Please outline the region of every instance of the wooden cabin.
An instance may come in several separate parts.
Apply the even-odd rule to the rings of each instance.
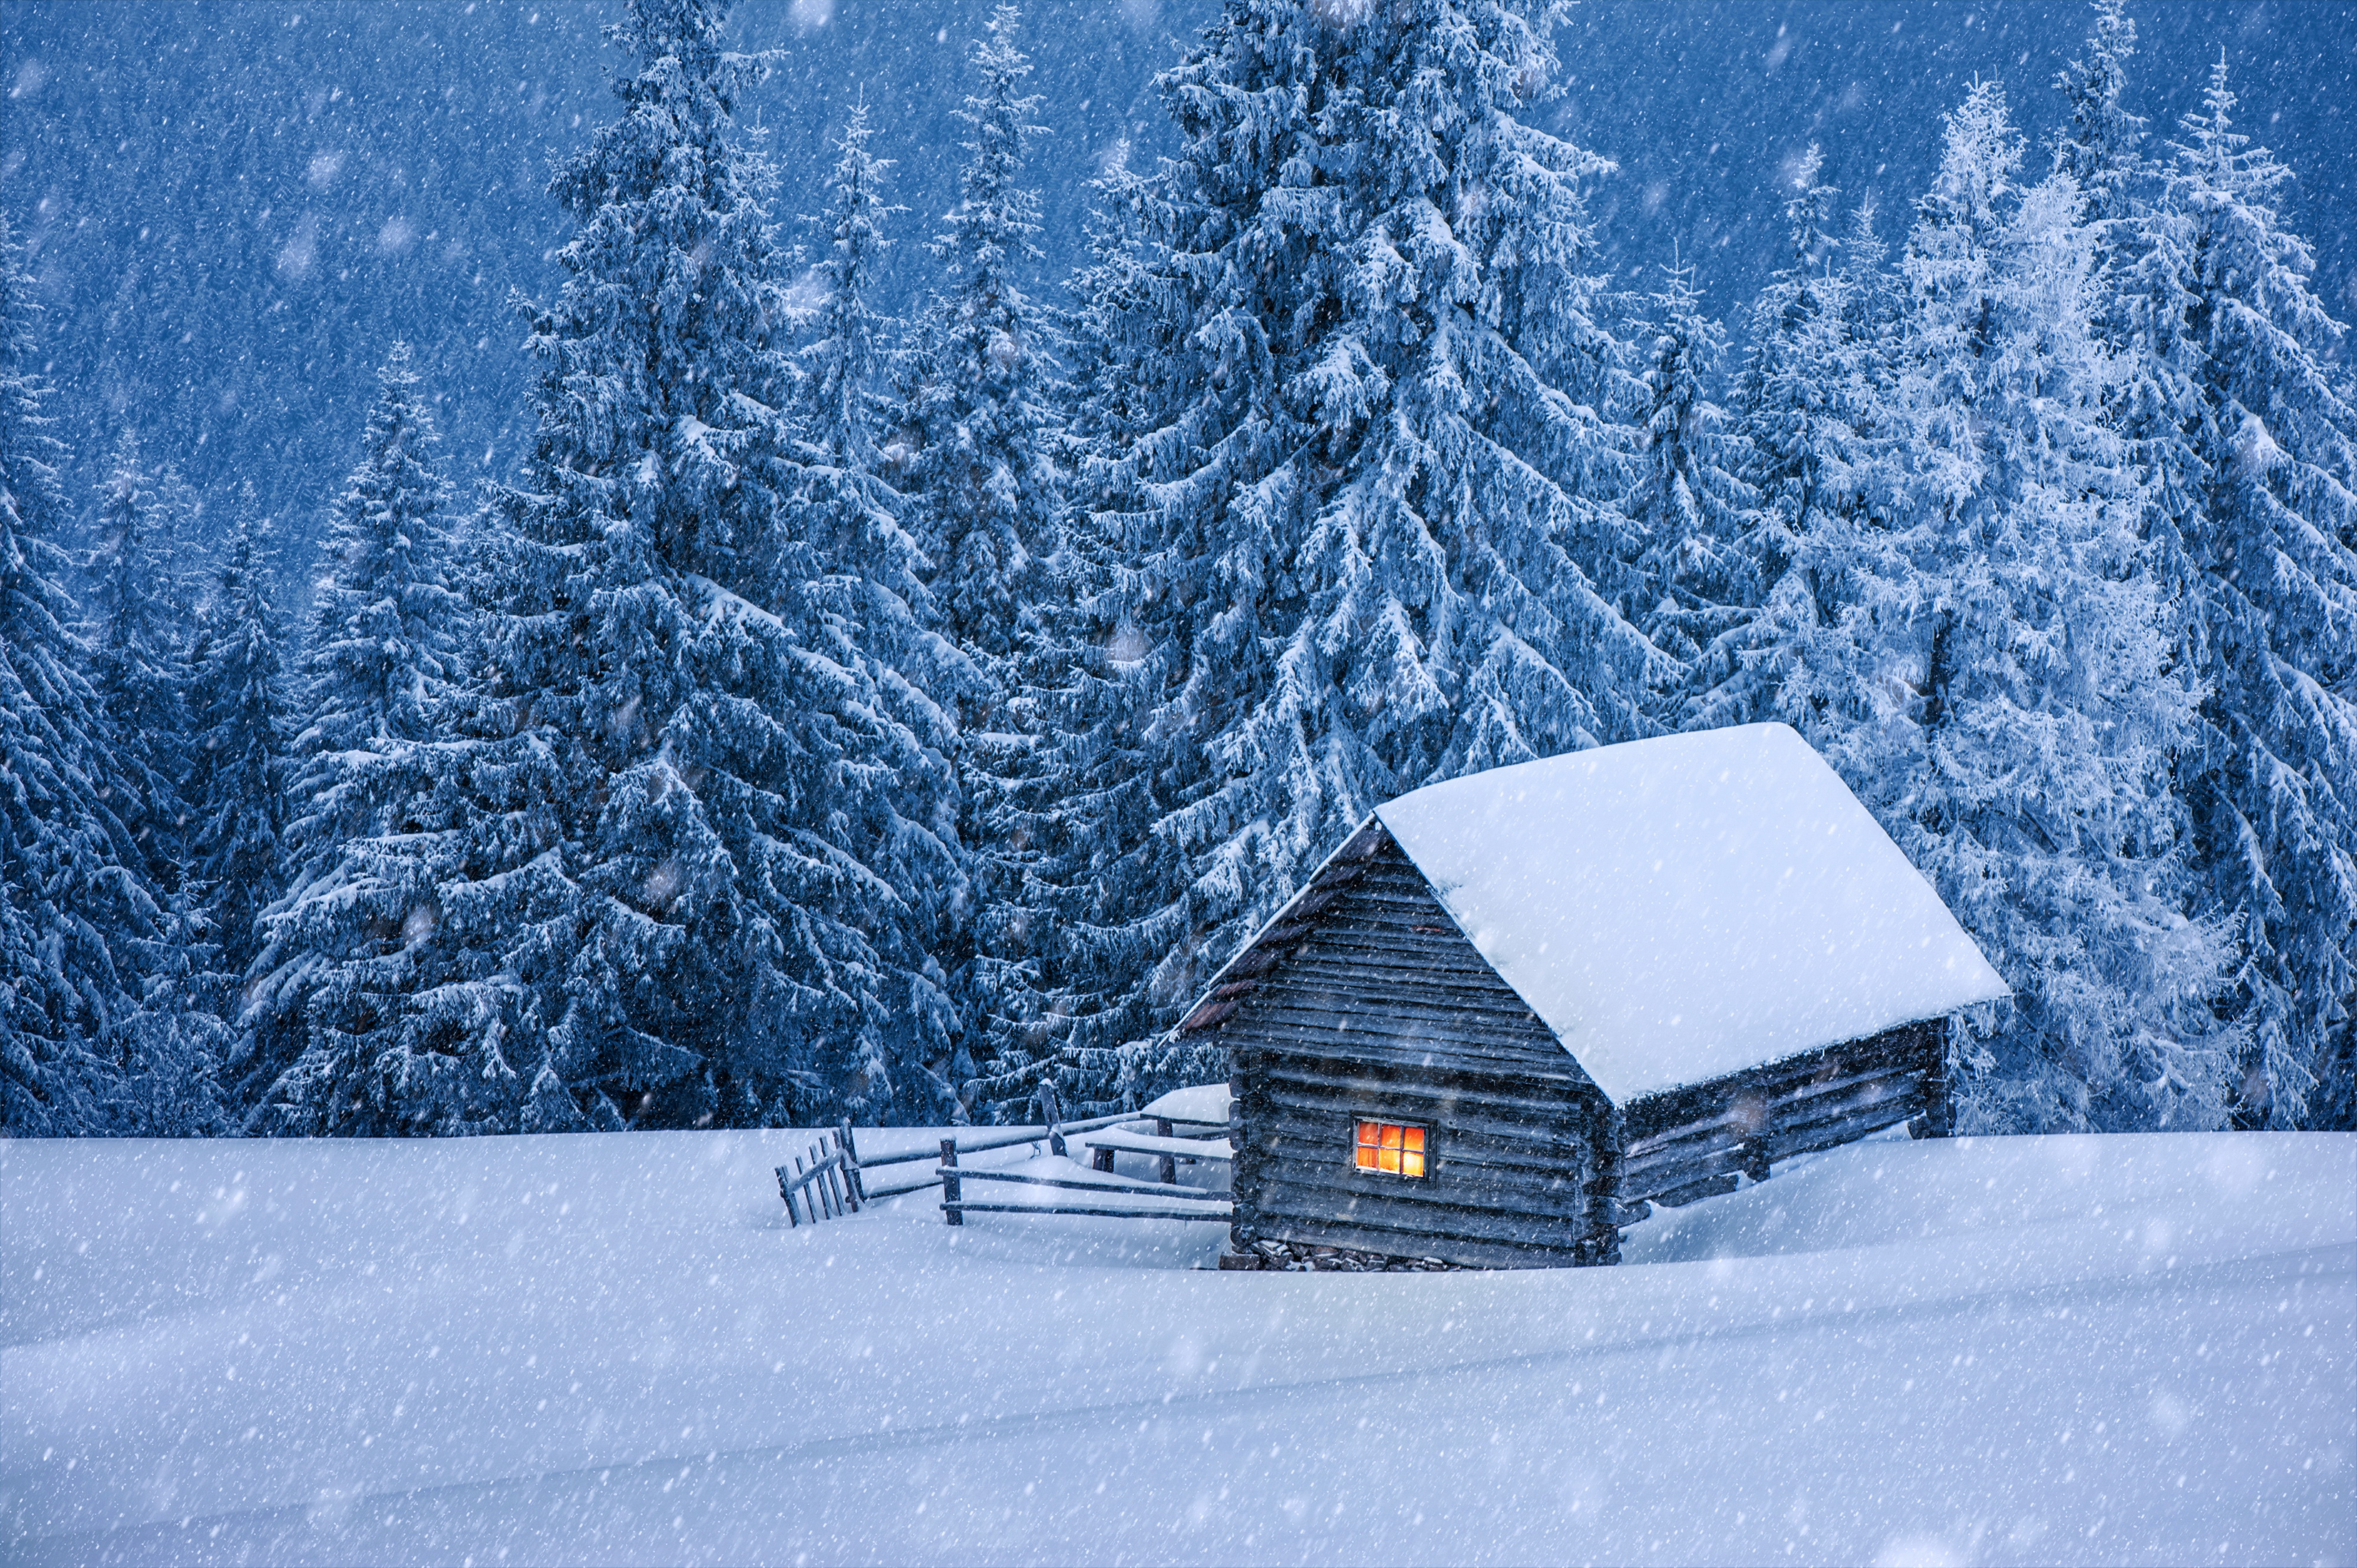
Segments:
[[[1947,1132],[1946,1019],[2007,990],[1931,887],[1830,768],[1789,726],[1763,725],[1629,743],[1502,768],[1421,789],[1377,810],[1217,976],[1178,1029],[1224,1042],[1232,1067],[1235,1264],[1293,1244],[1477,1266],[1550,1266],[1617,1262],[1620,1232],[1660,1204],[1676,1206],[1767,1176],[1773,1162],[1909,1121],[1919,1136]]]

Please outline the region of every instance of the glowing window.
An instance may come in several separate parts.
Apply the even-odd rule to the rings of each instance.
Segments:
[[[1361,1121],[1356,1123],[1355,1165],[1360,1169],[1422,1179],[1426,1174],[1427,1129],[1419,1126]]]

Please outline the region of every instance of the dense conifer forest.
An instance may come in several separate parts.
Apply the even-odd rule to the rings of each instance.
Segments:
[[[8,1135],[361,1135],[1024,1120],[1043,1082],[1079,1117],[1225,1071],[1166,1032],[1204,981],[1377,803],[1429,782],[1587,746],[1761,719],[1791,724],[1830,761],[1969,929],[2014,993],[1953,1035],[1962,1132],[2357,1127],[2357,378],[2266,125],[2222,57],[2183,114],[2154,118],[2126,0],[2099,0],[2054,82],[1975,81],[1943,109],[1932,173],[1903,203],[1838,189],[1814,145],[1756,201],[1775,241],[1755,297],[1716,319],[1703,256],[1631,263],[1601,231],[1612,161],[1542,113],[1569,75],[1552,0],[1232,0],[1153,84],[1158,124],[1086,183],[1085,216],[1057,231],[1043,195],[1050,145],[1022,13],[1001,5],[963,51],[952,206],[937,217],[903,209],[894,123],[857,108],[829,126],[822,199],[791,205],[752,98],[778,59],[732,46],[725,0],[632,0],[609,30],[612,98],[541,197],[562,222],[554,287],[522,304],[528,374],[507,390],[522,454],[490,478],[442,442],[436,355],[387,343],[365,420],[336,433],[348,478],[297,519],[278,480],[200,497],[165,419],[70,428],[17,214],[0,219],[0,1113]]]

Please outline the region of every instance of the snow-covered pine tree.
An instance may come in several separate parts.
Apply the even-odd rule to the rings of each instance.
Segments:
[[[68,515],[58,472],[70,455],[52,431],[35,332],[36,312],[17,242],[0,215],[0,1131],[12,1137],[109,1132],[108,1102],[120,1082],[102,1057],[111,1033],[136,1009],[141,982],[132,944],[156,935],[161,918],[138,852],[114,807],[129,794],[116,771],[109,725],[83,668],[88,650],[73,630],[76,610],[65,585],[73,565],[61,543]]]
[[[937,629],[922,552],[901,521],[908,501],[885,479],[876,429],[888,413],[881,382],[887,323],[869,300],[893,208],[883,195],[889,163],[867,150],[872,132],[863,105],[849,117],[829,181],[827,210],[807,220],[817,231],[820,296],[801,356],[802,474],[795,498],[797,532],[780,563],[781,578],[817,629],[810,645],[825,652],[827,690],[812,689],[805,703],[833,716],[806,761],[832,798],[810,821],[828,875],[866,884],[845,908],[862,911],[840,930],[849,958],[834,996],[840,1011],[803,1041],[824,1102],[865,1119],[941,1122],[965,1116],[954,1086],[969,1075],[942,953],[955,951],[971,912],[956,775],[957,717],[944,699],[988,690],[981,671]]]
[[[87,564],[94,616],[90,633],[91,673],[112,736],[123,789],[107,802],[130,831],[148,881],[167,894],[177,887],[188,815],[178,784],[188,738],[187,706],[189,674],[185,624],[177,619],[178,584],[167,549],[173,532],[166,527],[165,497],[146,464],[135,432],[126,428],[118,439],[95,521],[96,542]]]
[[[405,345],[395,344],[379,372],[379,391],[367,416],[361,459],[330,510],[313,593],[287,789],[284,893],[266,916],[269,940],[237,970],[249,980],[240,1077],[245,1100],[265,1092],[309,1043],[312,993],[344,961],[374,961],[404,924],[407,912],[354,896],[354,879],[373,856],[364,846],[412,821],[410,795],[425,785],[406,748],[442,738],[458,715],[455,691],[458,650],[472,633],[468,604],[449,588],[448,502],[429,401]]]
[[[1756,494],[1739,476],[1749,456],[1707,393],[1727,346],[1720,324],[1702,315],[1690,268],[1664,268],[1663,287],[1650,297],[1653,317],[1638,334],[1646,360],[1640,424],[1642,450],[1639,484],[1621,503],[1642,543],[1621,613],[1681,665],[1691,670],[1709,643],[1743,612],[1736,607],[1746,582],[1737,552],[1752,526]],[[1666,727],[1678,727],[1684,698],[1680,693],[1671,700]]]
[[[2024,151],[1996,84],[1982,82],[1948,121],[1943,165],[1908,242],[1900,412],[1908,423],[1906,488],[1867,524],[1844,530],[1841,553],[1804,562],[1821,618],[1786,655],[1780,702],[1938,888],[2016,992],[1964,1054],[1966,1122],[2011,1129],[2214,1126],[2222,1117],[2228,1046],[2211,1009],[2226,951],[2219,926],[2188,920],[2183,810],[2171,787],[2172,755],[2190,739],[2196,691],[2170,657],[2162,587],[2140,536],[2141,478],[2104,415],[2117,368],[2092,325],[2100,304],[2094,243],[2074,181],[2060,174],[2025,193],[2016,183]]]
[[[568,281],[533,321],[540,427],[522,485],[497,492],[503,592],[487,618],[483,674],[459,740],[403,748],[411,817],[359,850],[355,886],[381,927],[377,948],[341,966],[350,983],[313,1002],[313,1046],[282,1081],[285,1105],[413,1127],[749,1124],[852,1114],[886,1121],[941,1115],[950,1092],[932,1067],[946,1030],[929,957],[904,940],[929,831],[919,747],[895,715],[924,702],[899,668],[876,658],[875,605],[913,576],[914,553],[865,483],[873,468],[822,462],[789,423],[796,381],[780,337],[792,317],[766,212],[767,166],[731,139],[735,101],[759,64],[720,48],[724,5],[698,0],[638,0],[610,36],[630,57],[614,84],[624,113],[557,171],[552,189],[578,229],[558,255]],[[865,407],[866,387],[840,380],[846,406]]]
[[[203,897],[216,969],[242,975],[263,946],[262,915],[284,891],[292,700],[284,666],[285,636],[277,607],[275,531],[271,519],[260,514],[251,484],[246,486],[199,630],[190,701],[192,742],[183,791],[190,806],[189,873]]]
[[[986,663],[1016,649],[1022,610],[1039,596],[1042,563],[1054,553],[1061,485],[1056,460],[1058,375],[1053,357],[1056,322],[1023,285],[1038,259],[1039,195],[1023,178],[1025,144],[1045,128],[1029,123],[1040,99],[1019,93],[1030,62],[1016,44],[1019,9],[1001,4],[973,57],[980,82],[957,116],[971,131],[959,204],[931,248],[943,270],[901,364],[902,398],[895,462],[917,540],[930,562],[930,583],[942,628],[958,645]]]
[[[1119,998],[1103,1013],[1075,1020],[1072,1050],[1101,1049],[1157,1031],[1245,934],[1375,802],[1432,779],[1642,733],[1642,696],[1663,657],[1611,607],[1635,551],[1615,500],[1629,489],[1631,435],[1602,415],[1624,392],[1621,348],[1599,323],[1581,182],[1611,166],[1516,118],[1551,91],[1553,6],[1496,0],[1430,0],[1388,7],[1237,0],[1159,88],[1185,141],[1147,197],[1156,274],[1142,307],[1158,319],[1121,334],[1158,350],[1133,360],[1150,426],[1132,448],[1152,526],[1123,577],[1134,602],[1112,612],[1141,639],[1159,811],[1150,839],[1103,846],[1128,862],[1074,943],[1065,991]],[[1212,1065],[1143,1046],[1114,1074],[1075,1071],[1067,1104],[1202,1073]]]
[[[1724,560],[1733,613],[1695,663],[1692,723],[1701,728],[1752,722],[1781,712],[1780,689],[1790,656],[1833,612],[1829,595],[1849,545],[1846,535],[1869,510],[1895,456],[1894,286],[1883,268],[1884,247],[1874,232],[1871,205],[1859,207],[1848,239],[1837,242],[1829,232],[1838,190],[1822,180],[1823,153],[1813,144],[1801,159],[1784,210],[1790,233],[1787,259],[1752,307],[1749,348],[1734,392],[1735,439],[1749,461],[1741,475],[1759,500]]]
[[[972,895],[937,938],[968,1060],[988,1051],[993,1021],[1024,1006],[999,993],[1028,987],[1017,974],[1028,953],[1018,906],[1033,847],[1027,834],[1005,831],[1014,795],[1024,789],[1039,737],[1024,730],[1009,699],[1028,649],[1039,642],[1063,499],[1059,371],[1052,356],[1058,323],[1024,285],[1038,261],[1039,195],[1024,179],[1025,150],[1039,100],[1019,91],[1031,66],[1016,43],[1019,10],[1001,5],[972,57],[979,81],[958,116],[971,133],[959,204],[931,248],[942,271],[898,365],[899,422],[890,452],[912,532],[925,553],[939,628],[963,660],[939,693],[954,710],[962,841]]]
[[[2127,78],[2126,64],[2136,52],[2136,26],[2126,13],[2126,0],[2092,0],[2095,16],[2080,58],[2058,73],[2055,85],[2063,91],[2069,109],[2068,123],[2057,131],[2053,145],[2053,170],[2071,176],[2081,190],[2103,245],[2104,226],[2132,214],[2136,204],[2137,186],[2146,167],[2142,150],[2145,119],[2129,112],[2123,101]]]
[[[1153,531],[1132,449],[1149,422],[1139,368],[1157,352],[1159,327],[1146,307],[1155,285],[1144,212],[1148,184],[1128,168],[1125,147],[1098,182],[1088,230],[1090,260],[1071,281],[1063,460],[1070,502],[1028,638],[1007,666],[1012,741],[978,808],[979,843],[996,848],[1021,884],[1003,883],[979,915],[989,983],[974,1025],[985,1075],[971,1087],[978,1110],[998,1122],[1028,1121],[1040,1079],[1059,1072],[1083,1085],[1117,1080],[1123,1063],[1117,1049],[1070,1045],[1071,1021],[1116,1009],[1154,957],[1140,951],[1125,961],[1096,944],[1118,943],[1122,933],[1092,923],[1120,903],[1106,889],[1154,885],[1170,875],[1153,863],[1170,847],[1151,831],[1166,810],[1148,744],[1158,688],[1151,647],[1170,645],[1183,606],[1142,585],[1134,560],[1153,549]]]
[[[2357,418],[2330,357],[2345,331],[2313,294],[2311,250],[2283,225],[2279,196],[2290,172],[2233,127],[2234,99],[2222,59],[2212,74],[2201,113],[2186,115],[2136,278],[2141,347],[2159,389],[2154,424],[2172,419],[2190,488],[2180,514],[2188,556],[2190,658],[2209,693],[2185,772],[2203,879],[2220,907],[2244,914],[2244,957],[2233,1005],[2251,1035],[2235,1116],[2252,1126],[2357,1126]]]

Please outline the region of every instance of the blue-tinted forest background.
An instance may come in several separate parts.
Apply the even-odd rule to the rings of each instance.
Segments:
[[[175,462],[224,518],[238,483],[250,480],[299,551],[350,462],[377,366],[394,339],[408,339],[439,402],[457,477],[508,475],[530,430],[516,295],[548,297],[564,225],[544,188],[553,160],[578,149],[612,110],[601,29],[620,9],[601,0],[430,0],[426,4],[99,4],[14,0],[0,14],[0,198],[28,250],[61,416],[82,470],[68,476],[69,494],[90,497],[117,427],[136,424],[158,460]],[[1940,120],[1977,77],[2002,81],[2027,131],[2042,141],[2061,113],[2050,83],[2086,34],[2081,0],[1990,5],[1983,0],[1691,0],[1670,4],[1587,0],[1557,36],[1565,91],[1535,118],[1620,165],[1592,194],[1598,233],[1623,279],[1650,288],[1657,263],[1691,261],[1709,309],[1735,325],[1777,261],[1784,175],[1813,139],[1846,200],[1876,197],[1895,240],[1938,160]],[[743,6],[730,25],[742,48],[782,50],[778,70],[745,107],[780,169],[780,213],[812,213],[848,108],[867,102],[902,205],[889,277],[902,299],[925,274],[924,242],[953,201],[965,54],[988,20],[988,0],[800,0]],[[2139,6],[2132,105],[2168,136],[2222,50],[2233,68],[2244,125],[2297,173],[2287,215],[2319,252],[2318,295],[2344,320],[2357,316],[2357,5],[2255,2]],[[1151,83],[1216,9],[1205,0],[1035,0],[1025,23],[1049,134],[1035,152],[1045,209],[1041,281],[1053,284],[1077,256],[1091,182],[1126,138],[1143,168],[1169,134]]]

